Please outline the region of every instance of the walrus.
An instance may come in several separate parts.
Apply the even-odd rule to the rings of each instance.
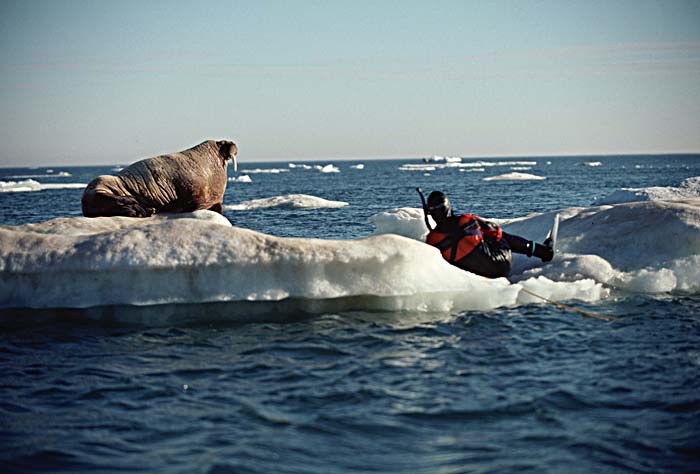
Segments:
[[[185,151],[148,158],[134,163],[120,171],[115,175],[101,175],[90,182],[84,191],[81,202],[83,214],[87,217],[111,216],[148,217],[156,213],[178,213],[206,209],[223,213],[223,197],[227,182],[226,168],[228,160],[232,160],[235,171],[237,166],[236,158],[238,150],[236,144],[227,140],[209,140]]]

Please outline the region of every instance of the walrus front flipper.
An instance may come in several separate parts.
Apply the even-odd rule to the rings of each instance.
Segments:
[[[126,196],[120,196],[99,192],[90,193],[86,192],[83,196],[82,201],[82,208],[84,216],[88,217],[113,216],[140,217],[149,217],[155,214],[156,209],[143,207],[137,200],[132,197]]]
[[[223,214],[223,208],[222,203],[216,203],[208,209],[208,210],[216,212],[220,214]]]

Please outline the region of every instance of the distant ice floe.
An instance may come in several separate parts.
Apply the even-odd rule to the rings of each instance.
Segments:
[[[458,163],[462,161],[462,157],[457,157],[443,156],[435,155],[429,158],[423,158],[423,162],[428,163],[437,163],[441,162],[448,163]]]
[[[534,161],[496,161],[480,160],[478,161],[448,161],[443,163],[439,161],[433,161],[421,163],[410,163],[402,164],[399,168],[400,171],[433,171],[437,169],[449,169],[454,168],[463,171],[466,169],[476,169],[483,170],[484,168],[495,167],[520,166],[534,166],[538,163]]]
[[[602,166],[602,162],[598,161],[585,161],[587,162],[582,162],[578,164],[582,166],[593,167],[598,167]]]
[[[365,168],[365,165],[363,164],[357,164],[355,165],[351,165],[350,168],[352,169],[356,169],[361,170]]]
[[[31,174],[6,176],[5,179],[24,179],[45,178],[68,177],[72,177],[72,174],[66,171],[61,171],[55,174],[53,170],[47,170],[47,174]]]
[[[405,164],[397,168],[401,171],[415,171],[424,172],[433,171],[437,169],[437,167],[433,165],[413,164]]]
[[[240,175],[242,176],[233,177],[229,177],[228,180],[230,182],[249,183],[253,182],[249,175]]]
[[[314,166],[314,170],[315,169],[323,173],[339,173],[340,169],[332,164],[328,164],[328,165],[321,166],[321,165]]]
[[[606,197],[596,200],[595,204],[599,205],[614,204],[628,202],[671,200],[680,200],[690,198],[700,198],[700,177],[692,177],[683,181],[679,187],[658,187],[636,188],[623,188],[615,191]]]
[[[46,190],[65,189],[74,189],[85,188],[87,184],[81,183],[41,183],[31,179],[19,181],[0,181],[0,192],[33,192]]]
[[[340,169],[333,164],[321,165],[310,165],[302,164],[288,163],[288,167],[292,169],[297,168],[305,170],[315,170],[319,171],[323,173],[339,173]],[[364,167],[364,165],[361,166]]]
[[[322,198],[309,195],[299,194],[292,194],[288,195],[278,196],[273,197],[246,201],[233,205],[225,205],[224,210],[244,211],[256,209],[269,208],[294,209],[338,208],[350,205],[347,202],[327,200]]]
[[[545,180],[545,177],[535,175],[527,173],[515,172],[500,175],[482,178],[482,181],[515,181],[538,180]]]
[[[289,172],[289,169],[279,168],[257,168],[253,169],[243,169],[239,172],[247,174],[276,174]]]

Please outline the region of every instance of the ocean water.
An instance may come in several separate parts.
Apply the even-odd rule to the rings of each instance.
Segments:
[[[598,219],[562,222],[562,245],[576,256],[551,265],[518,271],[512,281],[562,274],[563,285],[576,290],[564,302],[577,308],[618,318],[612,321],[593,319],[544,302],[488,305],[488,309],[440,308],[437,303],[392,308],[360,298],[318,298],[316,288],[279,301],[203,302],[201,285],[176,303],[105,306],[96,313],[71,303],[74,294],[49,294],[71,282],[57,281],[22,289],[20,283],[3,283],[0,317],[0,472],[394,473],[700,472],[700,297],[696,254],[700,233],[693,223],[681,232],[662,207],[630,226],[596,207]],[[315,248],[309,239],[330,239],[333,252],[378,230],[370,219],[391,209],[421,206],[415,188],[447,191],[456,210],[509,221],[531,215],[607,203],[612,212],[639,208],[612,203],[625,187],[643,190],[639,195],[698,199],[692,178],[700,176],[700,155],[487,159],[462,160],[475,166],[431,168],[417,160],[333,162],[338,173],[290,166],[286,163],[248,163],[240,156],[239,173],[251,179],[228,183],[225,217],[235,226],[279,237],[294,237]],[[81,184],[115,167],[58,167],[34,169],[0,169],[0,199],[0,226],[15,226],[80,215]],[[587,298],[581,282],[602,273],[601,265],[587,274],[582,268],[596,260],[580,256],[598,246],[619,275],[597,281],[595,297]],[[309,267],[283,267],[284,255],[259,274],[278,278],[275,288],[292,289],[309,277]],[[243,202],[297,194],[348,204],[340,207],[304,208],[309,199],[290,198],[282,207],[232,206]],[[462,280],[425,260],[425,287],[454,285]],[[400,284],[421,274],[420,261],[410,263],[409,272],[384,275],[378,263],[366,273]],[[132,283],[135,295],[157,273],[139,279],[126,272],[107,281]],[[510,173],[524,173],[547,179],[483,180]],[[671,266],[667,242],[687,250]],[[274,288],[267,278],[250,286],[257,294]],[[543,229],[535,217],[520,229]],[[692,208],[677,208],[680,219],[692,214]],[[72,275],[82,286],[92,276]],[[617,239],[615,256],[604,252]],[[50,262],[51,249],[36,254]],[[215,255],[216,247],[192,255]],[[467,291],[489,291],[478,284]],[[181,227],[195,233],[199,224]],[[154,230],[148,238],[167,235]]]

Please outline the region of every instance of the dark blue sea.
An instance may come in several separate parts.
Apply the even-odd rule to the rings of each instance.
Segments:
[[[0,333],[0,472],[93,473],[142,472],[223,474],[228,473],[700,473],[700,294],[688,292],[650,294],[618,292],[596,303],[568,302],[578,308],[619,318],[605,322],[543,303],[480,312],[430,313],[352,311],[322,314],[260,315],[245,324],[213,320],[205,305],[191,307],[196,324],[123,324],[61,316],[60,312],[42,322],[25,323],[6,311]],[[324,173],[288,167],[287,163],[248,163],[240,156],[241,175],[257,168],[288,169],[279,173],[249,173],[252,183],[229,182],[224,204],[296,193],[350,203],[343,208],[226,210],[225,215],[234,225],[284,237],[355,239],[372,234],[371,215],[397,207],[421,207],[415,188],[446,191],[457,210],[497,219],[590,204],[624,187],[677,186],[689,177],[700,176],[700,155],[636,156],[503,158],[499,160],[533,162],[526,172],[547,178],[539,181],[482,181],[486,177],[512,171],[507,164],[472,173],[449,169],[401,171],[400,166],[420,160],[363,161],[364,170],[350,167],[361,162],[333,162],[341,172]],[[0,225],[17,225],[80,215],[81,188],[60,187],[61,183],[84,183],[115,168],[55,166],[50,172],[45,168],[0,169],[0,182],[31,180],[60,186],[34,192],[0,192]],[[657,222],[640,223],[639,233]],[[582,162],[601,162],[601,166],[582,166]]]

